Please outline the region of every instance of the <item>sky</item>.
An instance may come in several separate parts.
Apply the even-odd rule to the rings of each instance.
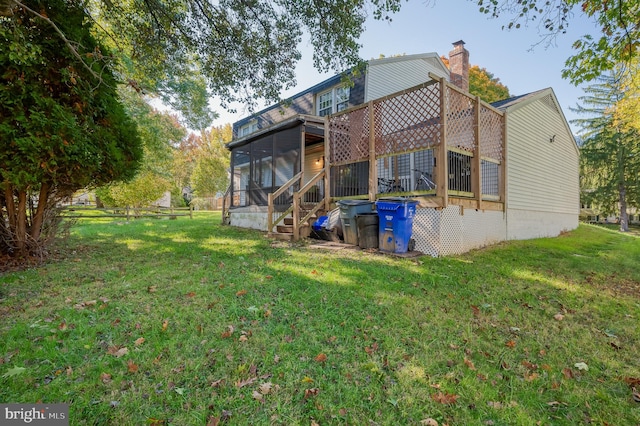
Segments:
[[[359,41],[361,45],[360,56],[365,60],[377,58],[382,54],[386,56],[434,52],[447,57],[454,41],[463,40],[470,55],[470,63],[485,68],[507,86],[512,95],[520,95],[549,87],[553,89],[568,121],[578,116],[569,109],[579,104],[579,97],[584,95],[583,86],[575,87],[569,81],[562,79],[561,74],[566,59],[573,54],[572,43],[586,33],[599,34],[594,22],[582,14],[576,15],[571,20],[566,34],[558,36],[552,45],[539,44],[541,37],[536,23],[510,31],[502,30],[502,26],[508,24],[508,16],[492,19],[480,13],[476,2],[465,0],[437,0],[428,4],[421,0],[403,2],[400,12],[392,15],[392,22],[377,21],[370,17],[367,21],[365,30]],[[297,86],[281,93],[282,99],[291,96],[334,75],[320,73],[313,68],[311,46],[304,41],[301,47],[302,59],[297,68]],[[240,105],[236,105],[237,111],[234,115],[217,106],[214,99],[213,108],[220,116],[213,124],[217,126],[234,122],[251,114]],[[570,124],[573,131],[577,132],[578,128]]]

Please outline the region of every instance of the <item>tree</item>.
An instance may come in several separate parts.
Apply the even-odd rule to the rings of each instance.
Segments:
[[[495,77],[492,73],[488,72],[485,68],[481,68],[477,65],[472,65],[469,69],[469,93],[479,97],[484,101],[490,103],[497,101],[506,99],[511,96],[507,87],[501,83],[499,78]],[[442,60],[448,68],[449,66],[449,59],[441,55]]]
[[[150,93],[157,93],[183,115],[192,128],[201,129],[209,125],[212,116],[207,107],[208,95],[220,96],[224,107],[235,100],[254,108],[258,99],[276,102],[282,90],[295,86],[295,67],[301,56],[299,49],[303,33],[308,33],[313,48],[313,63],[320,72],[349,70],[364,65],[358,54],[360,46],[358,40],[364,30],[366,18],[371,14],[374,18],[391,20],[392,15],[401,9],[402,0],[325,0],[321,1],[197,0],[147,0],[135,2],[120,0],[93,0],[88,8],[93,19],[100,24],[96,30],[103,42],[109,43],[119,60],[115,64],[119,73],[127,78],[131,87]],[[504,29],[514,29],[537,21],[544,40],[550,43],[567,28],[576,13],[584,13],[600,25],[601,35],[585,35],[574,43],[576,54],[567,59],[564,76],[576,84],[593,79],[617,63],[627,62],[638,56],[640,35],[638,12],[640,0],[611,1],[593,0],[469,0],[478,5],[480,12],[496,17],[511,16]],[[9,15],[21,5],[20,0],[0,0],[0,14]],[[66,32],[60,31],[68,49],[75,50],[75,40]],[[425,5],[433,4],[437,0],[424,0]]]
[[[605,214],[616,212],[620,219],[620,230],[624,232],[628,231],[628,221],[627,206],[630,199],[639,207],[636,201],[640,200],[640,183],[638,179],[640,172],[640,131],[626,124],[619,114],[618,109],[624,94],[620,89],[625,86],[625,73],[619,70],[601,78],[594,84],[584,89],[588,95],[581,98],[584,106],[579,106],[574,110],[589,117],[572,121],[582,127],[580,135],[583,140],[581,151],[581,181],[583,201],[600,207]]]
[[[511,96],[507,87],[501,83],[499,78],[495,77],[492,73],[488,72],[485,68],[481,68],[476,65],[472,65],[469,70],[469,91],[470,93],[480,97],[483,101],[490,103],[497,101],[506,99]]]
[[[92,28],[82,4],[60,0],[31,0],[18,7],[13,7],[9,16],[0,17],[0,39],[4,40],[0,54],[0,144],[0,208],[0,246],[0,253],[4,255],[42,254],[55,232],[55,216],[52,212],[57,202],[78,189],[131,178],[137,170],[142,153],[141,144],[135,125],[127,116],[117,97],[116,80],[105,64],[109,54],[91,35]],[[73,51],[69,49],[59,32],[76,41]]]
[[[169,114],[159,112],[150,107],[143,99],[128,90],[122,90],[121,95],[128,114],[136,123],[143,145],[143,160],[140,167],[140,171],[130,182],[114,182],[100,189],[97,193],[101,200],[108,205],[123,207],[147,207],[173,188],[173,150],[180,144],[186,133],[186,129],[182,127],[175,117]]]
[[[213,196],[217,193],[225,190],[229,183],[229,153],[223,145],[232,140],[232,129],[230,124],[226,124],[225,126],[215,127],[208,131],[203,131],[201,137],[201,142],[197,152],[196,161],[191,180],[195,195],[199,197],[209,196]]]

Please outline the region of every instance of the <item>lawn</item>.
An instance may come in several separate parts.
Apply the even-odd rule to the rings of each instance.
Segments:
[[[0,402],[69,403],[71,425],[406,425],[442,424],[457,425],[640,424],[640,395],[634,396],[633,386],[640,393],[640,238],[587,224],[558,238],[506,243],[457,257],[404,259],[356,250],[323,251],[304,243],[293,246],[264,238],[263,233],[221,226],[219,213],[198,213],[193,219],[121,221],[85,218],[72,228],[56,260],[42,267],[0,275]]]

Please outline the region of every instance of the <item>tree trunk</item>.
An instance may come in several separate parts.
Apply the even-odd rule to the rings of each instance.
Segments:
[[[46,211],[49,204],[49,195],[50,185],[43,183],[41,187],[38,199],[38,205],[35,213],[31,221],[31,225],[30,234],[33,240],[37,241],[40,237]]]
[[[18,192],[18,202],[16,214],[16,224],[14,234],[16,250],[20,253],[25,254],[27,247],[27,215],[26,211],[27,207],[27,192],[22,190]]]
[[[626,189],[624,183],[619,183],[618,187],[619,193],[620,215],[619,217],[620,229],[621,232],[629,232],[628,221],[627,207],[626,196]]]

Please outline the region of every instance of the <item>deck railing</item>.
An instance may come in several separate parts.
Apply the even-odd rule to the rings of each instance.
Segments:
[[[367,103],[330,116],[327,121],[326,142],[329,146],[327,158],[330,165],[331,197],[362,198],[365,193],[370,200],[391,194],[396,195],[426,197],[427,202],[445,208],[451,198],[466,200],[466,204],[478,208],[492,207],[489,202],[504,202],[504,149],[505,129],[504,114],[476,97],[464,92],[444,79],[431,75],[432,81]],[[353,188],[332,184],[345,178],[334,173],[355,177]],[[344,169],[353,172],[350,176]],[[366,190],[360,187],[364,182]]]

